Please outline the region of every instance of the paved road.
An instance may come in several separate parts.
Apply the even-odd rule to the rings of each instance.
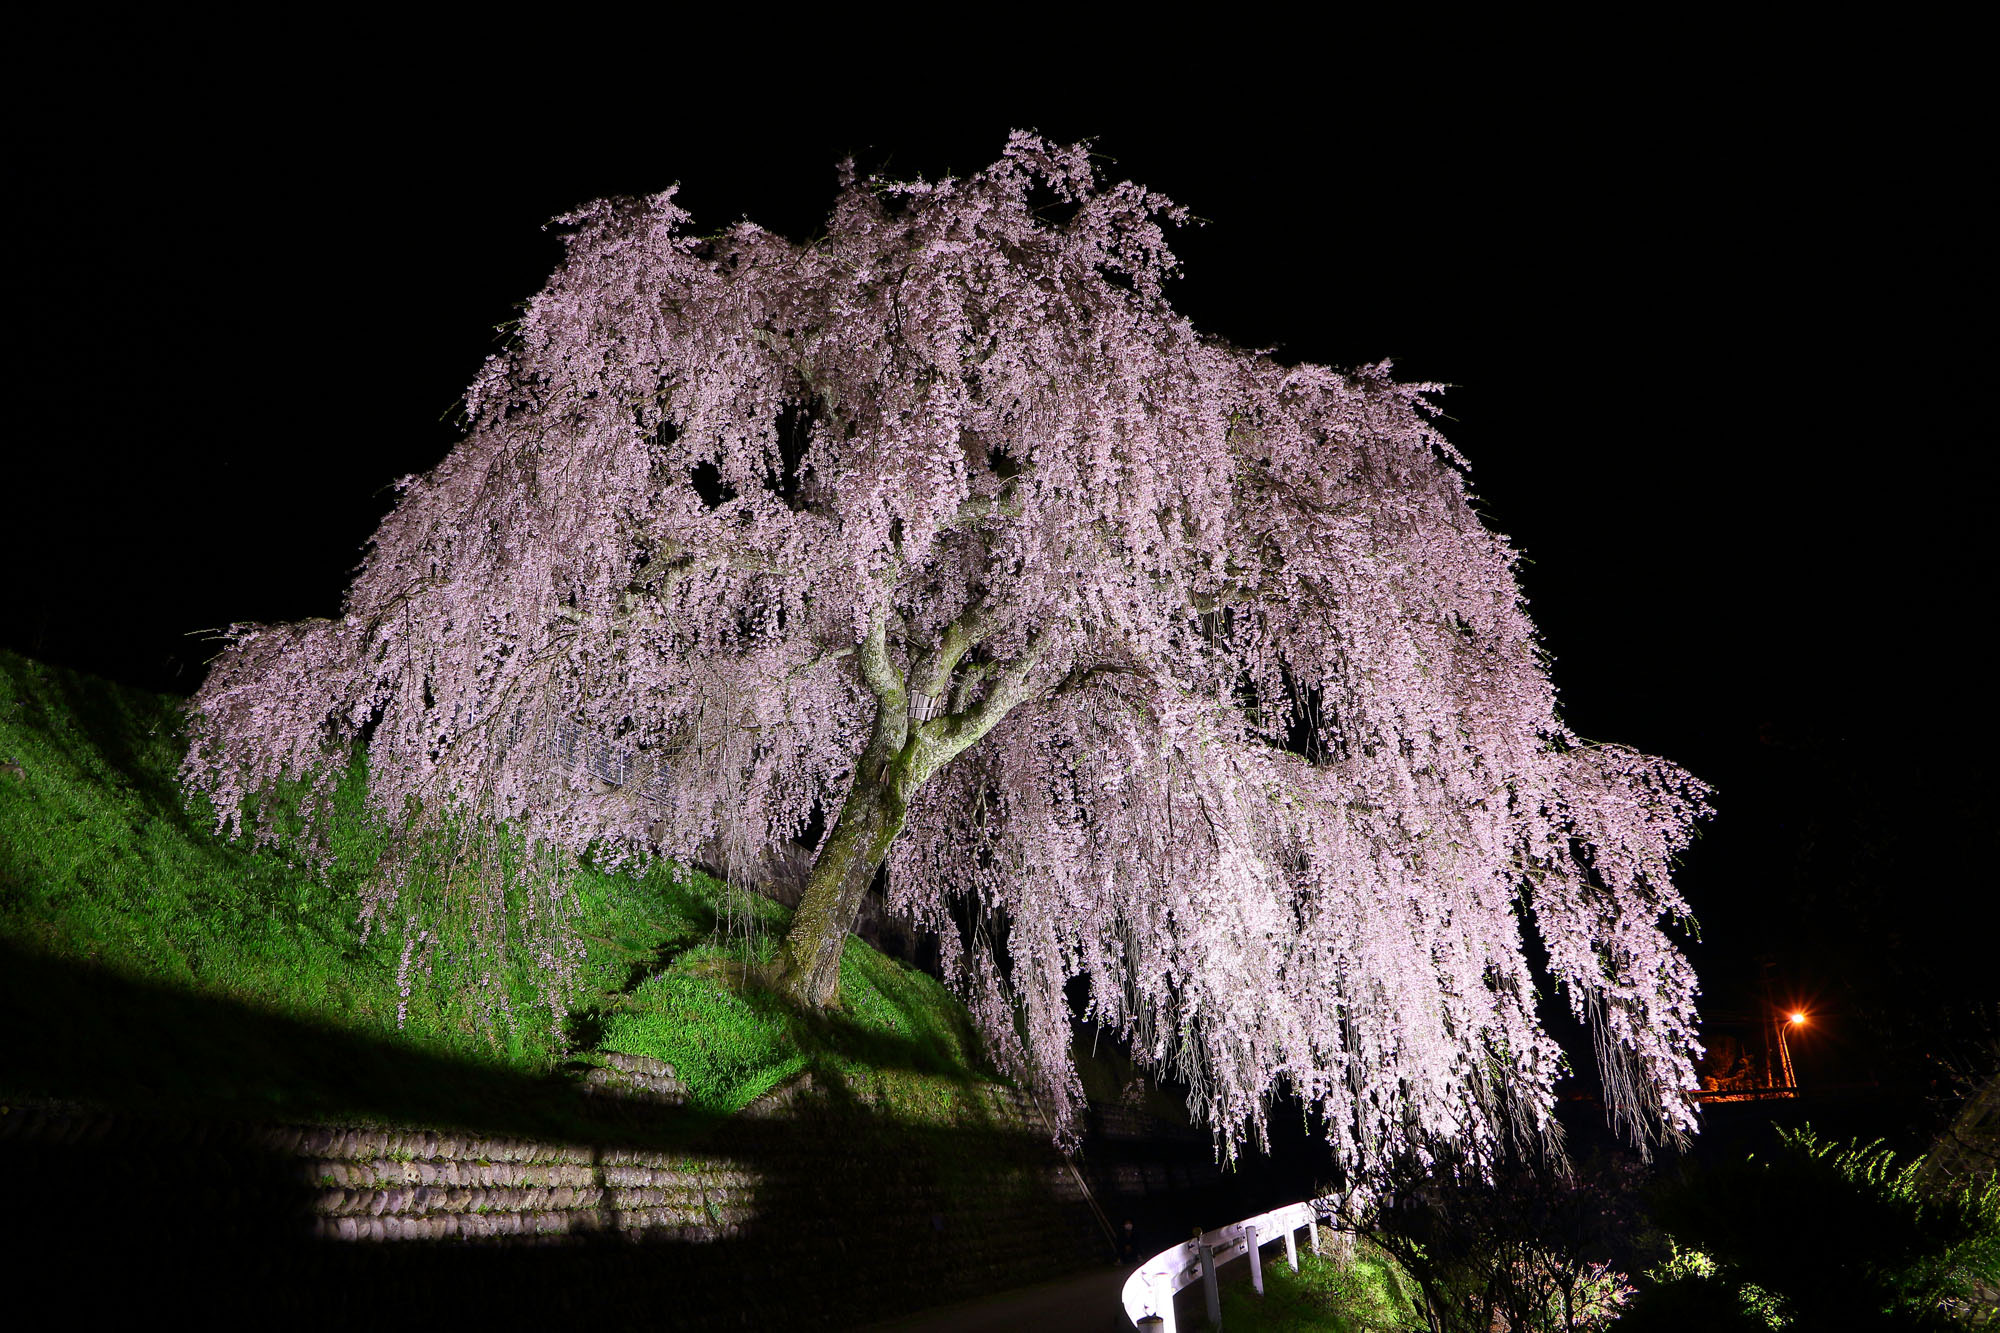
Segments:
[[[1129,1266],[1092,1270],[1053,1282],[1020,1288],[867,1326],[863,1333],[1133,1333],[1133,1326],[1124,1314],[1120,1297]],[[1209,1328],[1202,1286],[1197,1282],[1176,1295],[1176,1321],[1182,1330],[1204,1330]],[[1234,1261],[1219,1268],[1218,1279],[1223,1288],[1250,1286],[1249,1265]],[[1284,1263],[1283,1251],[1276,1251],[1276,1263]],[[1272,1263],[1272,1254],[1265,1254],[1265,1264]]]
[[[1132,1333],[1119,1301],[1128,1268],[1098,1268],[1066,1279],[1001,1293],[871,1326],[866,1333],[1022,1333]]]

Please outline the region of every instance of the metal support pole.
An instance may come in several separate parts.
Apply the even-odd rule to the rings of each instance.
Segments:
[[[1288,1228],[1285,1233],[1285,1242],[1287,1259],[1292,1271],[1297,1272],[1299,1268],[1295,1236],[1295,1228]]]
[[[1207,1313],[1211,1326],[1221,1326],[1221,1315],[1214,1249],[1204,1242],[1199,1245]]]

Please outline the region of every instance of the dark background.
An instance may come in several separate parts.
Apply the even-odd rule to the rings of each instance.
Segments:
[[[398,476],[434,465],[453,442],[453,404],[508,320],[561,257],[549,217],[593,197],[683,185],[681,200],[708,229],[745,215],[797,239],[813,234],[832,201],[839,158],[898,175],[973,172],[997,156],[1010,126],[1096,140],[1108,173],[1160,189],[1209,221],[1177,237],[1187,273],[1172,294],[1201,328],[1281,356],[1346,366],[1392,356],[1402,377],[1449,382],[1442,401],[1487,516],[1526,552],[1522,578],[1576,730],[1672,757],[1717,786],[1718,817],[1688,857],[1683,883],[1702,925],[1693,951],[1719,1024],[1773,1000],[1813,1009],[1795,1048],[1802,1083],[1941,1087],[1991,1040],[1994,920],[1982,765],[1993,740],[1979,640],[1991,612],[1985,549],[1988,271],[1974,235],[1978,165],[1957,86],[1907,51],[1881,54],[1892,70],[1788,58],[1699,53],[1655,67],[1551,58],[1478,80],[1440,69],[1323,77],[1275,101],[1276,78],[1239,64],[1195,91],[1166,78],[1089,106],[952,69],[929,76],[926,96],[866,99],[682,83],[627,100],[496,82],[442,95],[433,80],[226,66],[67,63],[17,107],[10,307],[19,333],[7,431],[4,644],[153,690],[192,691],[213,648],[201,630],[331,613]],[[994,110],[966,110],[964,85],[980,84]]]

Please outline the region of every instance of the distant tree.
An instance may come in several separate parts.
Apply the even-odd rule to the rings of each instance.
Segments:
[[[1232,1152],[1286,1086],[1319,1112],[1340,1160],[1363,1170],[1416,1130],[1489,1142],[1512,1114],[1545,1125],[1561,1055],[1538,1021],[1522,926],[1532,921],[1572,1008],[1595,1022],[1612,1108],[1634,1135],[1689,1129],[1695,978],[1663,927],[1686,910],[1669,877],[1706,789],[1670,763],[1578,739],[1561,724],[1505,540],[1482,527],[1420,384],[1276,361],[1199,336],[1163,295],[1175,265],[1159,224],[1185,213],[1135,184],[1101,185],[1085,150],[1016,134],[997,164],[963,181],[846,180],[823,237],[797,245],[747,222],[698,237],[670,191],[567,214],[568,256],[466,394],[467,436],[433,472],[405,480],[337,619],[239,628],[200,690],[187,775],[234,821],[276,782],[327,771],[327,754],[363,738],[375,800],[397,822],[469,816],[557,851],[747,859],[822,827],[801,904],[769,979],[804,1005],[834,1004],[844,937],[883,863],[892,905],[931,925],[999,1063],[1038,1082],[1065,1127],[1077,1100],[1065,982],[1081,975],[1089,1016],[1131,1036],[1140,1058],[1187,1078],[1193,1106]],[[1351,262],[1334,251],[1272,257],[1274,283],[1289,264]],[[393,874],[366,909],[381,920],[395,909]],[[464,913],[499,911],[490,888],[459,899]],[[560,927],[559,893],[525,904]]]

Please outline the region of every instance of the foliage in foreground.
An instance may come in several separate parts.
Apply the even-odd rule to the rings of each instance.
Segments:
[[[1598,1329],[1800,1329],[1910,1330],[2000,1325],[2000,1182],[1926,1187],[1919,1161],[1903,1163],[1878,1143],[1825,1142],[1809,1129],[1779,1132],[1775,1151],[1714,1165],[1685,1164],[1674,1178],[1649,1185],[1633,1160],[1600,1155],[1569,1169],[1544,1158],[1513,1158],[1480,1173],[1442,1153],[1430,1166],[1405,1162],[1379,1192],[1349,1195],[1341,1219],[1405,1272],[1424,1326],[1440,1333]],[[1644,1269],[1635,1285],[1621,1269]]]
[[[1603,1329],[1617,1320],[1633,1290],[1625,1275],[1612,1266],[1637,1228],[1637,1165],[1623,1157],[1596,1157],[1572,1169],[1549,1157],[1514,1155],[1482,1171],[1445,1151],[1427,1166],[1408,1159],[1398,1164],[1378,1193],[1345,1196],[1339,1211],[1342,1225],[1394,1260],[1407,1276],[1422,1326],[1444,1333],[1486,1333],[1501,1325],[1519,1333]]]
[[[362,887],[391,835],[369,809],[358,766],[336,787],[328,817],[310,831],[333,855],[310,855],[296,813],[273,801],[276,845],[258,851],[216,837],[204,803],[185,804],[174,775],[183,750],[179,700],[132,690],[0,652],[0,940],[31,955],[78,964],[456,1060],[540,1074],[599,1048],[663,1058],[682,1072],[696,1105],[726,1113],[808,1065],[825,1078],[886,1082],[912,1116],[948,1112],[961,1083],[980,1076],[968,1016],[939,984],[856,942],[847,952],[844,1010],[801,1020],[732,980],[728,964],[766,950],[788,915],[777,905],[660,863],[638,874],[573,863],[565,874],[584,948],[578,975],[579,1004],[551,1024],[533,955],[518,937],[497,957],[451,931],[449,917],[419,915],[401,941],[357,930]],[[78,1036],[119,1031],[122,1013],[48,1015]],[[431,879],[404,900],[415,913],[454,884],[432,863]]]
[[[1878,1143],[1823,1141],[1809,1128],[1779,1132],[1779,1148],[1766,1155],[1685,1172],[1658,1193],[1653,1212],[1671,1242],[1667,1259],[1650,1271],[1632,1323],[1635,1328],[1852,1329],[1910,1330],[1994,1325],[2000,1318],[2000,1183],[1992,1179],[1933,1193],[1920,1186],[1919,1162],[1902,1163]]]

